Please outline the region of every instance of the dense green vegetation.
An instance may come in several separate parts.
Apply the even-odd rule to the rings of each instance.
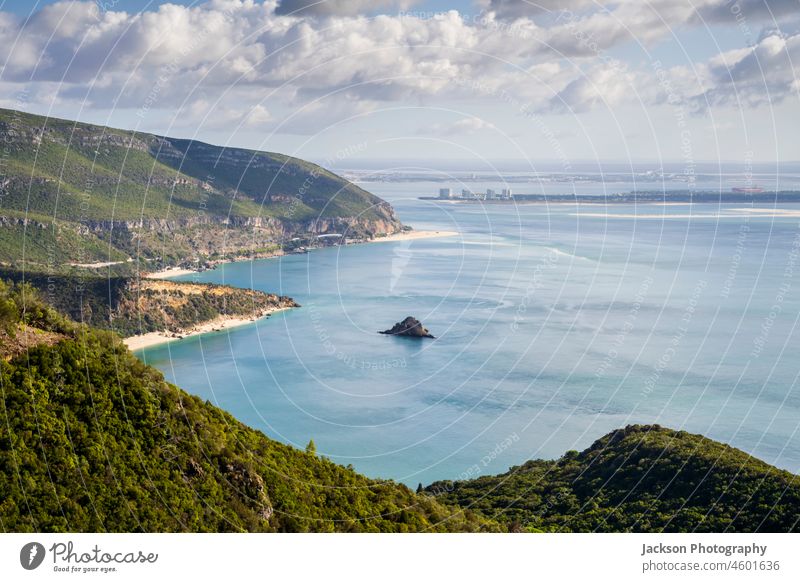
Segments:
[[[155,331],[166,331],[177,333],[189,330],[199,324],[214,320],[222,316],[234,316],[256,319],[276,309],[284,309],[298,306],[292,299],[259,291],[235,288],[227,286],[193,283],[156,282],[144,280],[130,282],[123,289],[115,309],[111,313],[111,319],[96,327],[112,329],[124,337]]]
[[[3,165],[0,169],[0,208],[2,220],[27,218],[28,225],[14,224],[15,232],[0,238],[0,262],[19,262],[23,243],[32,250],[26,255],[27,262],[57,264],[103,262],[143,257],[173,264],[206,256],[227,247],[239,251],[267,247],[302,232],[349,232],[367,236],[401,227],[387,203],[350,182],[314,164],[280,154],[214,146],[200,142],[170,138],[27,114],[0,108],[0,137],[4,145]]]
[[[0,109],[0,134],[6,139],[11,151],[4,177],[10,181],[3,207],[34,212],[68,221],[93,220],[137,220],[144,218],[196,217],[199,210],[210,216],[254,217],[267,216],[296,220],[319,217],[352,217],[363,211],[375,218],[387,217],[380,207],[383,201],[344,179],[312,163],[280,154],[235,148],[225,148],[189,140],[176,139]]]
[[[298,306],[292,299],[255,290],[219,285],[140,279],[126,276],[66,275],[25,272],[0,268],[0,277],[19,283],[25,282],[39,291],[39,296],[50,305],[73,320],[99,329],[112,330],[124,337],[156,331],[182,332],[202,323],[224,316],[259,317],[270,310]]]
[[[75,269],[70,269],[71,263],[117,262],[124,263],[129,256],[92,233],[79,233],[76,225],[60,224],[46,217],[31,213],[27,214],[28,224],[23,223],[24,213],[0,208],[0,264],[17,264],[22,262],[43,265],[54,271],[66,272]]]
[[[739,450],[701,436],[654,426],[631,426],[609,433],[583,452],[572,451],[555,461],[533,460],[499,475],[464,481],[440,481],[414,493],[402,485],[369,479],[318,456],[313,438],[303,451],[272,441],[217,408],[166,383],[160,373],[135,359],[115,334],[77,324],[45,303],[40,292],[29,283],[0,283],[0,478],[0,529],[11,531],[484,531],[795,532],[800,518],[800,486],[797,476],[771,466]],[[103,293],[118,293],[117,313],[130,298],[130,281],[123,278],[88,280],[64,278],[63,296],[71,295],[69,284],[102,305]],[[254,299],[246,294],[229,297],[230,288],[193,289],[188,293],[206,307],[230,309],[229,300],[246,310]],[[186,299],[187,291],[158,280],[156,302]],[[43,279],[42,293],[53,299],[53,277]],[[84,305],[83,319],[94,322],[92,308]]]
[[[39,272],[21,271],[9,268],[0,269],[0,278],[19,284],[24,282],[37,291],[37,296],[49,305],[76,322],[82,322],[93,327],[108,329],[110,321],[109,314],[116,309],[129,284],[130,278],[118,276],[101,277],[93,274],[73,275],[50,274]]]
[[[52,345],[75,331],[76,324],[39,299],[39,292],[28,283],[16,283],[0,280],[0,358],[8,359],[26,352],[29,347],[42,344]]]
[[[584,452],[569,452],[557,461],[530,461],[503,474],[466,481],[443,481],[432,484],[424,491],[444,502],[475,510],[500,521],[512,530],[544,531],[729,532],[787,532],[797,530],[800,517],[800,483],[797,476],[764,463],[739,450],[701,436],[655,426],[629,426],[606,435]]]
[[[31,345],[23,356],[0,361],[0,420],[0,531],[475,531],[499,526],[470,512],[450,508],[394,482],[372,480],[317,456],[313,447],[306,452],[280,444],[245,426],[221,410],[166,383],[159,372],[136,360],[113,333],[93,330],[68,321],[38,299],[33,289],[1,284],[0,309],[5,322],[65,334],[55,345]]]

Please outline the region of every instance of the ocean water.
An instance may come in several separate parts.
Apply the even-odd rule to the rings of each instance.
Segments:
[[[731,444],[780,467],[800,471],[800,400],[797,322],[800,315],[800,206],[782,206],[798,215],[750,212],[737,205],[616,206],[577,209],[569,205],[461,205],[417,200],[418,195],[430,195],[440,184],[369,184],[371,190],[392,202],[404,222],[422,230],[456,230],[459,236],[325,249],[303,255],[231,264],[183,279],[222,283],[291,295],[303,306],[244,327],[170,343],[139,352],[141,358],[161,369],[169,380],[223,408],[273,438],[301,447],[313,438],[319,453],[371,476],[395,479],[413,486],[444,478],[464,478],[500,472],[531,458],[554,458],[571,449],[582,449],[612,429],[635,423],[654,423],[700,433]],[[419,318],[437,338],[419,341],[377,334],[409,314]]]

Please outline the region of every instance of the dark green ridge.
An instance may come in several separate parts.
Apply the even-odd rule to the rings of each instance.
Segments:
[[[630,426],[607,435],[582,452],[571,451],[556,461],[532,460],[499,475],[464,481],[440,481],[414,494],[405,485],[367,478],[316,455],[313,445],[306,452],[281,444],[242,424],[225,412],[165,382],[161,373],[134,358],[114,334],[75,324],[44,303],[30,285],[3,283],[0,287],[0,487],[0,529],[7,531],[424,531],[795,532],[800,512],[800,492],[796,475],[778,469],[739,450],[704,437],[657,426]]]
[[[368,478],[317,455],[311,446],[307,452],[273,441],[260,432],[247,427],[222,410],[165,382],[161,373],[137,360],[114,334],[74,324],[40,301],[31,287],[0,283],[0,387],[3,397],[0,406],[0,530],[10,532],[98,532],[331,531],[354,532],[455,531],[499,530],[501,526],[472,512],[450,507],[395,482]]]
[[[737,449],[702,436],[652,425],[632,425],[604,436],[583,452],[572,451],[555,461],[534,460],[513,468],[504,474],[465,481],[441,481],[431,485],[425,490],[441,502],[475,510],[504,524],[512,531],[635,532],[789,532],[797,530],[800,516],[800,482],[797,475],[776,468]]]

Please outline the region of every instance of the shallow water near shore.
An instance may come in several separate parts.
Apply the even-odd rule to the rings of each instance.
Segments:
[[[391,201],[403,221],[421,230],[459,231],[459,236],[323,249],[304,255],[230,264],[179,279],[223,283],[290,295],[303,306],[248,326],[174,342],[142,351],[139,356],[165,372],[167,379],[223,408],[273,438],[301,447],[313,438],[319,453],[371,476],[390,478],[413,485],[443,478],[466,478],[501,472],[530,458],[554,458],[571,449],[583,449],[608,431],[633,423],[653,423],[703,434],[738,447],[772,464],[795,471],[800,470],[800,402],[797,321],[800,305],[798,218],[757,213],[717,217],[743,205],[605,206],[595,218],[566,205],[458,205],[416,200],[433,189],[419,184],[370,184],[370,189]],[[419,319],[436,337],[435,341],[392,337],[377,334],[410,314]]]

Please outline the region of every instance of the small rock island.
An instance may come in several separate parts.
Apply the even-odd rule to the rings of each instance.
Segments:
[[[402,321],[394,325],[391,329],[378,332],[382,334],[420,338],[435,338],[416,318],[409,316]]]

